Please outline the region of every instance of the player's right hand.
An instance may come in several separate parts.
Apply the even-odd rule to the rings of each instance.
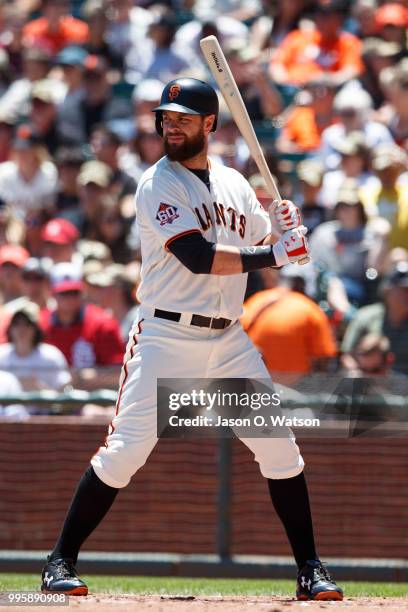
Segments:
[[[310,252],[308,242],[305,236],[307,228],[302,225],[297,228],[289,230],[283,233],[278,242],[273,246],[273,250],[277,265],[280,266],[290,263],[305,263],[310,260]]]

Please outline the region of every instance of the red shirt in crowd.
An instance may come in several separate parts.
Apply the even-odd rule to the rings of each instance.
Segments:
[[[78,368],[118,364],[122,364],[125,346],[121,337],[119,324],[116,319],[97,306],[89,304],[82,308],[76,321],[68,326],[61,325],[55,311],[43,310],[41,314],[41,327],[44,333],[44,342],[52,344],[60,349],[71,366]]]

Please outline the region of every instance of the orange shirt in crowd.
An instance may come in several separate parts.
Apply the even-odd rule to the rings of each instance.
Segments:
[[[317,124],[314,109],[308,106],[297,106],[288,115],[282,131],[282,138],[296,144],[299,149],[303,151],[310,151],[319,148],[321,140],[321,134],[323,130],[320,130]]]
[[[305,374],[311,372],[313,359],[334,357],[337,352],[336,345],[332,335],[329,320],[317,304],[306,296],[298,292],[292,291],[284,287],[279,287],[259,292],[250,297],[244,305],[244,313],[241,320],[244,329],[248,334],[255,346],[259,349],[270,372],[292,372]]]
[[[63,48],[70,45],[80,45],[86,42],[88,38],[89,30],[88,25],[84,22],[69,15],[61,18],[58,30],[54,31],[49,31],[49,24],[47,19],[43,17],[37,19],[29,22],[23,29],[23,41],[28,45],[38,45],[43,46],[52,53],[57,53]]]
[[[272,65],[282,65],[287,73],[286,82],[298,85],[303,85],[328,72],[336,72],[351,66],[358,75],[363,69],[361,57],[361,42],[355,35],[345,32],[340,32],[338,37],[330,41],[326,41],[318,30],[295,30],[287,35],[281,44],[277,49],[273,59]]]

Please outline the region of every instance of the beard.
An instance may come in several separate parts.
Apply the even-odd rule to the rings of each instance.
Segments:
[[[201,129],[195,136],[189,138],[184,135],[184,142],[180,143],[169,143],[166,135],[164,138],[164,150],[166,154],[171,161],[175,161],[182,162],[192,158],[201,153],[205,147],[205,137],[204,133]]]

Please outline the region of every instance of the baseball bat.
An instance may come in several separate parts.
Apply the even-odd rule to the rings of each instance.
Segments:
[[[239,90],[226,59],[217,38],[213,35],[200,39],[200,46],[207,63],[229,108],[235,122],[248,147],[251,154],[265,182],[267,190],[272,197],[279,202],[283,201],[267,164],[263,153]],[[298,262],[304,264],[311,260],[308,256]]]

